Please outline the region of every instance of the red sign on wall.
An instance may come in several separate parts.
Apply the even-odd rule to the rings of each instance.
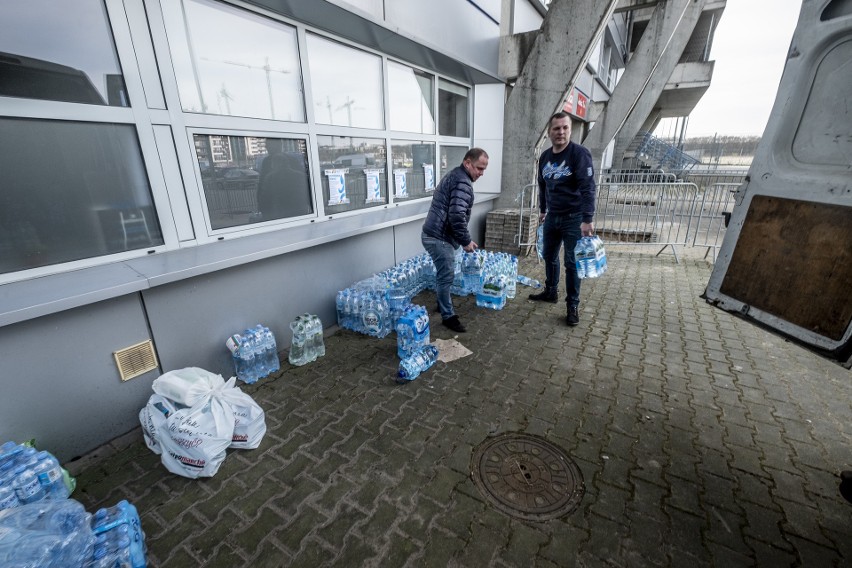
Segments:
[[[577,89],[575,87],[569,95],[567,100],[563,107],[564,111],[569,113],[580,119],[586,119],[587,109],[589,100],[587,96]]]

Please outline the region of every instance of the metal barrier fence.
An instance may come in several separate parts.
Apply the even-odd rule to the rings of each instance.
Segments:
[[[694,183],[671,182],[667,183],[602,183],[598,185],[595,223],[595,231],[609,246],[628,245],[646,245],[660,248],[658,255],[669,246],[679,263],[677,247],[688,245],[693,214],[698,197],[698,188]]]
[[[595,223],[595,230],[607,242],[607,246],[630,245],[642,245],[660,247],[659,254],[669,246],[678,262],[678,246],[706,247],[705,260],[712,251],[714,263],[734,205],[736,191],[745,179],[747,168],[725,170],[704,170],[692,171],[677,180],[674,174],[658,170],[605,170],[599,177]]]

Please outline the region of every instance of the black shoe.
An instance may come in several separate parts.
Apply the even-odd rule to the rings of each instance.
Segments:
[[[578,306],[569,306],[567,315],[566,322],[568,326],[575,326],[579,324],[579,310]]]
[[[536,301],[540,301],[552,303],[558,303],[558,294],[556,289],[552,288],[545,288],[544,290],[536,294],[531,294],[528,296],[530,300]]]
[[[449,318],[442,320],[442,325],[456,332],[461,333],[466,332],[466,328],[459,320],[458,316],[454,315]]]

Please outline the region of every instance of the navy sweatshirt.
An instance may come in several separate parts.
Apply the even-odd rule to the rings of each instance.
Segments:
[[[539,194],[539,204],[542,213],[549,212],[560,214],[582,213],[582,221],[590,224],[593,220],[595,209],[595,185],[592,159],[589,150],[582,146],[570,141],[568,146],[559,153],[554,153],[552,147],[545,150],[540,157],[538,174]]]

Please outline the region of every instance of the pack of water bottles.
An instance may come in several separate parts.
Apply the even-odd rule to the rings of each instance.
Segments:
[[[290,323],[292,334],[291,347],[288,358],[291,365],[300,366],[312,362],[325,355],[325,349],[322,323],[318,316],[306,313]]]
[[[516,288],[518,260],[516,256],[501,252],[496,252],[479,249],[472,252],[462,252],[458,249],[456,257],[455,267],[456,271],[451,293],[458,296],[473,295],[479,295],[484,284],[488,281],[493,285],[498,283],[502,291],[501,295],[508,299],[515,298]]]
[[[401,359],[398,370],[396,381],[401,384],[405,384],[414,380],[421,374],[433,366],[437,360],[439,353],[438,348],[433,345],[429,344],[418,348],[413,351],[410,356]]]
[[[337,293],[336,306],[338,325],[342,328],[382,339],[395,329],[396,322],[410,302],[411,298],[425,289],[435,289],[435,267],[428,254],[422,253],[357,283]]]
[[[414,304],[409,304],[404,310],[402,314],[397,321],[396,326],[398,355],[401,360],[411,356],[413,352],[429,344],[430,340],[430,332],[429,317],[426,308],[422,306]]]
[[[124,500],[121,505],[123,516],[111,515],[108,527],[103,524],[104,514],[89,515],[79,502],[68,498],[69,492],[64,473],[57,459],[51,453],[9,441],[0,446],[0,545],[0,566],[29,567],[142,568],[146,567],[144,536],[136,509]],[[125,538],[116,540],[111,530],[120,524],[128,524],[132,529]],[[99,550],[99,541],[104,543]]]
[[[607,260],[606,253],[603,241],[597,235],[589,237],[583,237],[578,240],[574,250],[575,262],[578,277],[582,279],[595,278],[603,275],[607,270]]]
[[[154,393],[140,411],[139,416],[146,444],[153,452],[160,455],[162,464],[171,472],[188,478],[209,477],[215,475],[225,458],[227,449],[254,449],[259,446],[266,431],[265,416],[261,407],[248,395],[235,386],[235,376],[226,381],[221,376],[199,368],[192,367],[168,372],[154,380],[152,387]]]
[[[274,334],[265,326],[259,324],[253,328],[247,329],[240,334],[235,334],[226,339],[226,345],[231,352],[237,378],[249,384],[254,383],[272,373],[277,372],[280,368],[277,346]]]
[[[146,554],[145,535],[141,527],[141,522],[136,508],[126,500],[122,500],[113,507],[99,509],[92,515],[91,524],[95,539],[91,563],[85,565],[85,568],[146,568]]]
[[[72,499],[64,499],[57,501],[39,501],[0,511],[0,565],[5,567],[60,568],[92,566],[95,536],[91,527],[91,515],[86,512],[82,504]]]
[[[9,441],[0,446],[0,510],[7,509],[44,500],[63,500],[68,498],[70,492],[62,469],[57,459],[47,451],[39,451],[32,447]]]

